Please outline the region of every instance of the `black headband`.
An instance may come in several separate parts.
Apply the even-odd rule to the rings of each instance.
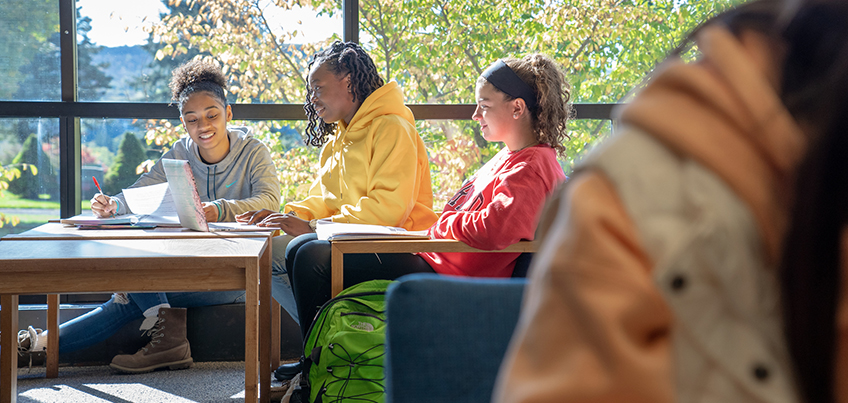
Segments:
[[[483,72],[481,76],[499,90],[514,98],[522,98],[529,109],[535,109],[537,104],[536,96],[531,86],[524,81],[505,63],[501,60],[497,60],[493,65]]]
[[[178,104],[180,111],[190,95],[199,92],[208,92],[221,101],[225,107],[228,105],[224,89],[221,85],[209,80],[205,80],[192,83],[186,86],[179,94]]]

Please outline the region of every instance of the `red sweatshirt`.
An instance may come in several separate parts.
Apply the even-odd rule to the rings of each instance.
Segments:
[[[555,150],[548,145],[538,145],[514,152],[504,148],[467,181],[445,207],[438,221],[429,228],[429,235],[435,239],[455,239],[475,248],[486,250],[499,250],[520,241],[533,239],[544,201],[565,178],[562,168],[557,162]],[[419,253],[437,273],[481,277],[510,277],[519,253]]]

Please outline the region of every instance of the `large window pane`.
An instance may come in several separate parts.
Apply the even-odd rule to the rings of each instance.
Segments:
[[[656,0],[652,1],[584,0],[516,0],[489,2],[473,0],[432,1],[361,0],[360,7],[361,40],[378,63],[385,77],[403,83],[409,103],[472,103],[475,80],[491,61],[508,56],[519,57],[532,52],[548,54],[562,65],[575,89],[574,102],[605,103],[621,102],[626,93],[694,27],[708,17],[739,0],[699,1]]]
[[[130,185],[178,139],[187,135],[178,120],[82,119],[82,210],[90,209],[89,199],[96,193],[91,176],[96,177],[101,184],[105,193],[113,195]],[[305,127],[305,121],[243,121],[233,120],[228,126],[243,126],[248,128],[253,136],[268,146],[276,166],[282,189],[282,197],[284,202],[306,198],[310,184],[314,181],[318,157],[318,148],[303,146],[302,133]],[[119,174],[119,163],[131,167],[129,174]],[[140,147],[143,153],[136,151]]]
[[[106,194],[114,195],[134,183],[140,172],[136,169],[149,159],[156,160],[161,153],[161,147],[148,145],[144,137],[147,130],[147,121],[127,119],[81,119],[81,198],[83,211],[90,210],[90,199],[98,192],[92,178],[96,178]]]
[[[321,48],[333,37],[340,37],[342,29],[341,14],[335,2],[317,9],[298,6],[299,1],[245,0],[210,0],[199,2],[168,0],[140,0],[129,2],[102,0],[78,0],[80,33],[78,40],[80,79],[80,99],[89,101],[144,102],[169,102],[168,82],[173,68],[194,57],[212,57],[221,64],[230,81],[230,101],[256,103],[301,103],[303,98],[307,59],[317,49]]]
[[[58,0],[33,0],[21,1],[5,0],[0,2],[0,67],[0,100],[59,100],[60,94],[59,53],[59,31]]]
[[[45,223],[50,219],[59,218],[59,164],[58,119],[48,119],[0,119],[0,236],[12,233],[19,233]]]

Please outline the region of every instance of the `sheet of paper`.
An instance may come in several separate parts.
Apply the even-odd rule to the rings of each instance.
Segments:
[[[269,232],[277,230],[279,228],[267,227],[259,227],[255,225],[251,225],[234,222],[217,222],[213,223],[208,223],[209,231],[228,231],[251,232]]]
[[[141,218],[139,215],[129,214],[112,217],[100,218],[95,217],[90,211],[82,214],[65,219],[60,220],[61,223],[67,225],[94,225],[117,224],[128,224],[137,223]]]
[[[125,189],[122,192],[131,211],[136,214],[151,215],[160,215],[164,216],[171,215],[176,215],[176,209],[169,189],[168,182],[148,186]]]
[[[356,239],[379,239],[402,238],[408,238],[413,237],[417,239],[427,239],[427,235],[426,231],[408,231],[403,228],[386,226],[362,224],[342,223],[337,223],[326,220],[318,220],[316,230],[318,239],[323,240],[342,238],[342,235],[347,236],[355,236]]]
[[[176,207],[174,200],[169,189],[169,185],[167,182],[148,186],[125,189],[122,191],[128,206],[131,211],[136,214],[142,216],[139,221],[146,224],[173,225],[180,225]]]

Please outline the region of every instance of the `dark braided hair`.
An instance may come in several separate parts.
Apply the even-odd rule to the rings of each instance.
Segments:
[[[325,65],[334,76],[338,77],[349,73],[351,77],[350,82],[350,89],[353,96],[353,102],[362,102],[373,92],[384,85],[384,80],[380,77],[376,66],[368,54],[357,43],[336,41],[331,46],[315,54],[307,66],[307,71],[312,71],[313,66],[318,67]],[[304,107],[308,120],[306,131],[306,144],[320,147],[327,141],[327,137],[335,131],[337,124],[320,121],[313,106],[310,101],[313,95],[313,90],[307,81],[305,106]]]
[[[177,102],[181,114],[184,105],[192,94],[199,92],[206,92],[216,98],[226,107],[228,103],[224,91],[227,85],[227,80],[219,66],[212,62],[199,59],[194,59],[181,65],[173,70],[172,77],[169,86],[172,92],[172,100]]]

